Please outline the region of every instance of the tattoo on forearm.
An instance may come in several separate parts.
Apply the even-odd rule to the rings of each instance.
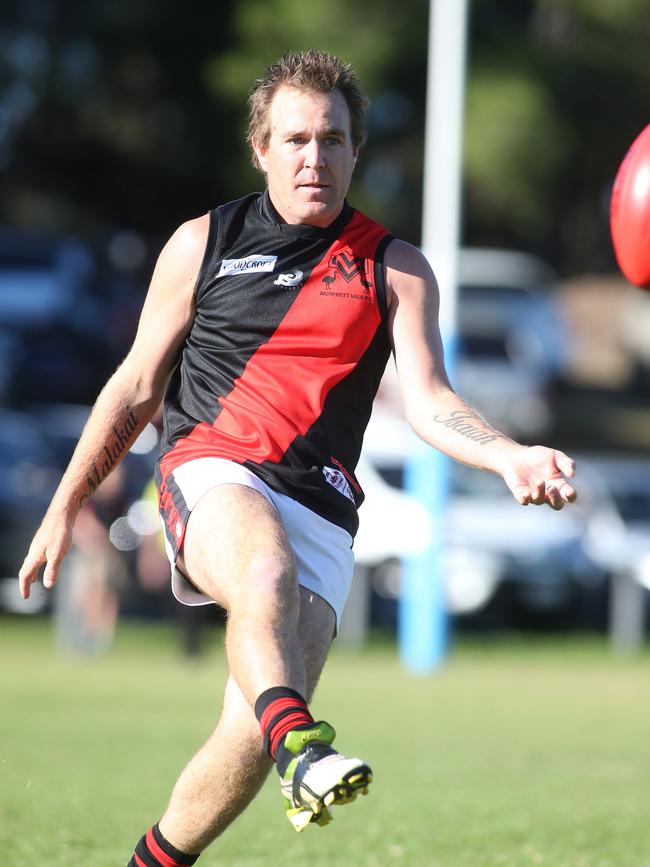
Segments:
[[[115,437],[104,446],[96,461],[93,461],[91,474],[86,476],[87,489],[81,500],[82,504],[92,495],[100,484],[109,474],[123,453],[128,447],[138,424],[138,418],[134,412],[130,411],[122,427],[114,425],[112,429]]]
[[[462,436],[484,445],[492,442],[503,437],[503,435],[489,427],[481,418],[472,412],[460,410],[455,410],[447,418],[436,415],[433,420],[439,424],[454,430]]]

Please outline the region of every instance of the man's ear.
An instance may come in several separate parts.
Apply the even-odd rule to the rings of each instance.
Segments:
[[[268,148],[262,147],[256,139],[252,139],[252,146],[256,156],[259,164],[263,172],[266,173],[267,171],[267,160],[266,156]]]

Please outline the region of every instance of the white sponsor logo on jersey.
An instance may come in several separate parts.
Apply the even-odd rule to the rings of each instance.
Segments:
[[[328,483],[354,503],[354,496],[347,480],[344,475],[340,470],[331,467],[323,466],[322,471]]]
[[[274,283],[274,285],[288,287],[292,287],[297,285],[303,281],[303,272],[297,268],[296,270],[288,273],[280,273]]]
[[[237,259],[223,259],[217,277],[221,277],[230,274],[257,272],[273,272],[277,260],[277,256],[260,255],[253,255]]]

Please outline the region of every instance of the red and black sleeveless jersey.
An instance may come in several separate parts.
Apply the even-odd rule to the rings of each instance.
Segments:
[[[214,456],[242,463],[275,490],[286,494],[355,535],[358,526],[357,509],[364,497],[354,474],[374,398],[389,355],[382,257],[390,238],[388,231],[346,204],[338,218],[327,228],[282,223],[266,194],[251,195],[211,211],[207,245],[196,289],[196,315],[165,397],[163,442],[157,475],[162,511],[175,500],[173,472],[180,464],[199,457]]]

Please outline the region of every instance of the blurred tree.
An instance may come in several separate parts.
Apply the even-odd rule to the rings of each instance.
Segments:
[[[91,4],[70,0],[62,2],[15,0],[5,14],[0,39],[3,77],[12,93],[27,94],[25,109],[13,113],[10,132],[3,137],[6,188],[1,217],[14,223],[66,229],[89,235],[109,226],[129,226],[149,234],[165,233],[182,218],[206,209],[220,195],[221,153],[231,145],[227,132],[234,122],[208,95],[201,79],[202,64],[227,44],[231,3],[220,0],[218,26],[205,25],[216,20],[214,3],[196,0],[190,14],[181,14],[175,7],[150,0],[99,0]]]
[[[150,0],[4,0],[0,34],[0,169],[3,185],[0,219],[9,223],[70,230],[92,238],[125,227],[160,242],[179,221],[262,184],[250,165],[244,140],[247,90],[266,65],[286,49],[327,48],[354,64],[371,99],[370,141],[359,160],[351,201],[407,239],[419,243],[426,66],[428,0],[365,0],[304,3],[299,0],[196,0],[188,10]],[[464,242],[520,247],[541,253],[564,272],[614,267],[605,218],[610,184],[628,145],[648,121],[650,66],[646,60],[650,26],[646,0],[472,0],[466,112]]]
[[[561,166],[566,135],[549,95],[542,83],[533,76],[479,68],[474,72],[468,92],[464,163],[472,210],[477,224],[485,220],[488,227],[516,224],[519,234],[529,238],[538,238],[551,232],[553,219],[548,184]]]
[[[194,2],[191,16],[150,0],[99,0],[95,3],[14,0],[7,10],[0,36],[0,69],[15,102],[9,127],[0,130],[0,171],[4,165],[6,195],[0,206],[0,217],[12,224],[71,230],[87,235],[122,226],[163,237],[179,220],[262,185],[262,179],[250,166],[245,137],[247,91],[266,64],[290,48],[325,47],[352,61],[371,95],[379,94],[371,113],[373,157],[360,168],[354,196],[360,207],[379,208],[378,218],[396,217],[397,227],[416,241],[419,230],[419,199],[422,126],[420,104],[424,97],[428,0],[405,0],[410,12],[391,23],[393,9],[389,0],[377,0],[370,15],[368,2],[351,7],[342,0],[311,6],[292,0],[208,3]]]
[[[614,268],[607,218],[610,188],[620,162],[633,139],[649,121],[650,66],[647,62],[650,22],[646,0],[507,0],[475,0],[473,6],[466,131],[466,186],[465,235],[468,242],[523,247],[543,254],[564,272]]]

